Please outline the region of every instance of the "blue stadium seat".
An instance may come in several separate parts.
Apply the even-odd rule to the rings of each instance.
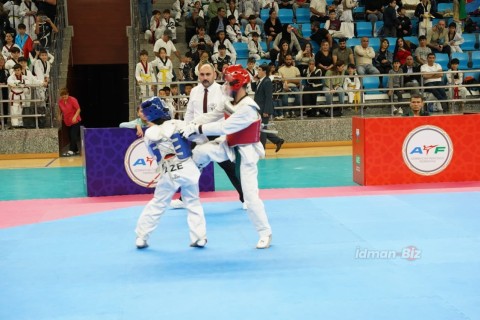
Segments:
[[[359,38],[350,38],[352,39],[347,39],[347,47],[351,47],[352,49],[353,50],[356,45],[361,45],[361,39]]]
[[[356,33],[357,37],[361,37],[365,36],[368,37],[372,37],[372,26],[371,22],[359,21],[355,23],[356,29]]]
[[[377,29],[375,29],[378,34],[379,30],[381,30],[381,27],[382,29],[384,24],[383,20],[380,20],[375,23],[375,28]]]
[[[361,80],[363,84],[363,88],[366,89],[376,89],[378,90],[374,90],[366,91],[365,94],[379,94],[381,93],[379,89],[380,82],[378,76],[368,76],[361,78]]]
[[[453,3],[438,3],[437,10],[440,13],[444,12],[448,10],[453,11]]]
[[[365,7],[363,6],[359,6],[353,9],[353,14],[356,15],[360,15],[365,14]]]
[[[305,23],[301,25],[302,27],[302,35],[305,37],[310,37],[311,35],[311,24],[309,23]]]
[[[279,9],[279,12],[278,17],[283,24],[288,23],[292,23],[293,21],[293,10],[289,9]]]
[[[245,69],[247,66],[248,59],[237,59],[236,62],[236,64],[239,64],[242,65]]]
[[[477,44],[477,34],[473,34],[463,33],[462,36],[464,39],[464,43],[460,45],[461,49],[464,51],[473,51],[477,50],[478,45]]]
[[[266,53],[267,49],[267,43],[265,41],[261,41],[260,44],[261,48],[262,46],[263,51],[265,51]]]
[[[451,56],[452,59],[457,58],[459,61],[459,69],[462,70],[466,70],[470,68],[468,66],[469,62],[469,54],[467,53],[463,53],[453,52]]]
[[[234,48],[237,53],[237,59],[247,59],[249,55],[248,47],[248,43],[237,42],[233,43],[233,45]]]
[[[312,46],[313,53],[315,53],[319,51],[320,47],[316,41],[310,41],[310,42]]]
[[[379,50],[380,46],[380,38],[370,38],[369,41],[369,46],[373,48],[376,53]],[[393,53],[393,49],[395,44],[394,43],[392,48],[392,42],[390,42],[390,49]]]
[[[473,51],[472,54],[472,69],[480,69],[480,51]]]
[[[271,63],[271,60],[265,59],[259,59],[261,60],[257,60],[256,63],[256,64],[260,66],[261,65],[267,64],[265,65],[267,65]]]
[[[296,11],[296,23],[302,24],[305,23],[309,23],[310,21],[310,9],[308,8],[298,8]]]
[[[269,17],[269,9],[261,9],[260,12],[260,19],[265,22]]]
[[[436,57],[435,62],[441,65],[441,66],[444,72],[448,70],[449,58],[448,54],[444,53],[436,53],[435,55]]]

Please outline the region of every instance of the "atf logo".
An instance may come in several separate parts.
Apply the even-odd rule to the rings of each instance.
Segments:
[[[453,144],[448,134],[442,129],[435,126],[427,125],[416,128],[408,134],[404,141],[402,152],[404,161],[410,170],[418,174],[427,176],[436,174],[444,170],[449,164],[453,155]]]
[[[125,169],[127,174],[132,181],[141,186],[149,188],[154,188],[156,185],[158,177],[156,160],[149,153],[143,139],[137,139],[130,145],[125,154],[124,163]]]

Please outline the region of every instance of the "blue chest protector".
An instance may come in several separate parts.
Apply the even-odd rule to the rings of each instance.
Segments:
[[[179,133],[174,133],[170,139],[174,147],[175,155],[179,160],[185,160],[192,156],[191,148],[187,140]],[[151,153],[155,156],[157,163],[160,163],[163,157],[158,146],[157,142],[151,142],[148,147]]]

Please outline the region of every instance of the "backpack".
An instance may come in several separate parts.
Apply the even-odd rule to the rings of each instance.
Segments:
[[[477,80],[472,76],[466,76],[463,81],[463,84],[467,85],[478,84],[479,84],[478,80]],[[477,86],[466,87],[468,91],[472,94],[472,90],[477,90],[478,88],[478,86]]]
[[[470,18],[469,18],[465,21],[464,32],[467,33],[474,33],[478,31],[479,29],[477,23]]]

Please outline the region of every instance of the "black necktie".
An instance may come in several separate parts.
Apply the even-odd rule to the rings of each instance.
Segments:
[[[204,90],[203,107],[203,113],[207,113],[208,112],[207,107],[208,91],[208,90],[206,87]]]

